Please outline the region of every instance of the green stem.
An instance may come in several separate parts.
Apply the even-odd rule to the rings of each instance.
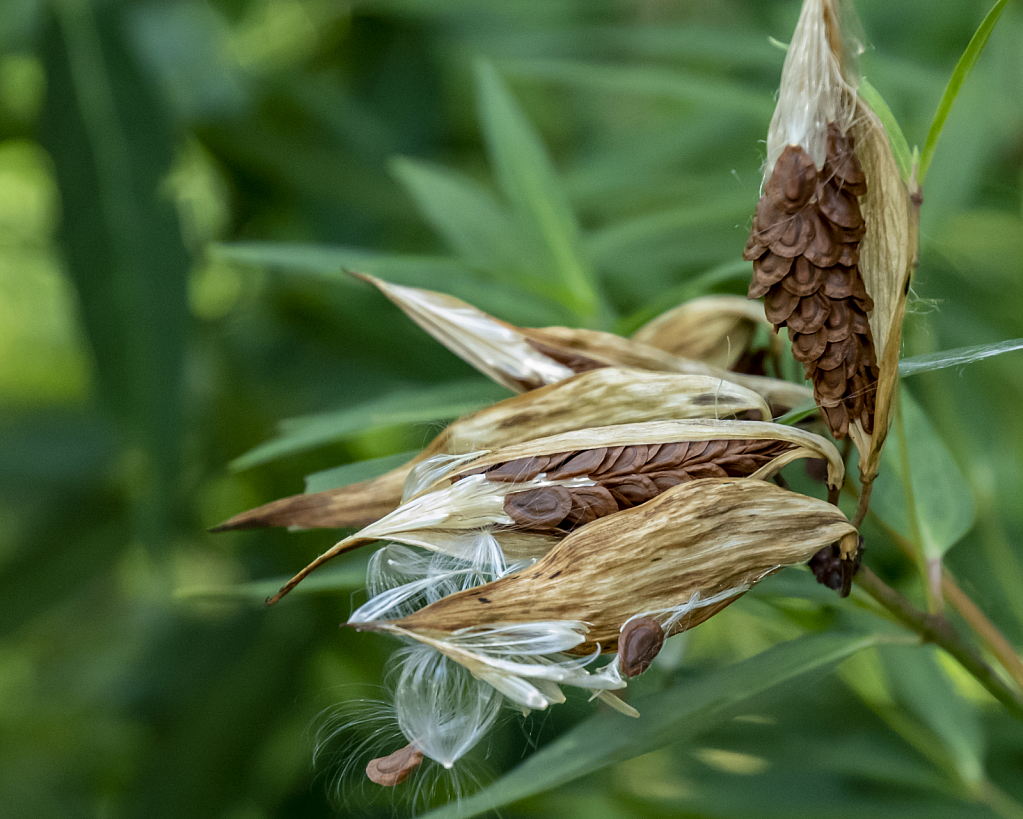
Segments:
[[[926,642],[931,642],[941,647],[956,660],[1016,718],[1023,722],[1023,701],[983,659],[974,647],[964,641],[948,621],[941,614],[927,614],[918,610],[903,596],[886,584],[864,565],[856,574],[855,583],[896,618],[918,634]]]

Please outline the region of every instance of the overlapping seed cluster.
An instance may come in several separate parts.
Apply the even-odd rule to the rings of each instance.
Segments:
[[[859,271],[859,245],[866,228],[857,197],[866,194],[866,179],[854,150],[853,141],[832,122],[828,127],[826,162],[819,173],[811,157],[800,146],[788,145],[778,159],[755,212],[751,235],[744,251],[744,258],[754,261],[754,275],[747,295],[751,298],[765,297],[766,316],[777,328],[788,326],[794,357],[803,364],[817,399],[836,438],[846,437],[850,423],[858,419],[869,434],[872,430],[878,369],[872,335],[866,314],[874,308]]]
[[[548,480],[565,480],[585,477],[595,482],[592,486],[547,486],[510,494],[504,500],[504,510],[518,525],[534,530],[567,532],[605,516],[645,503],[673,486],[699,478],[748,476],[795,445],[774,439],[733,439],[603,447],[522,458],[461,473],[459,477],[483,473],[490,481],[517,482],[532,480],[544,472]]]

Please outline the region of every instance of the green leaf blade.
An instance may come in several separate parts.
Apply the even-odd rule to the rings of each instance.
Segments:
[[[952,107],[966,79],[972,71],[980,55],[983,51],[1008,1],[998,0],[978,27],[954,69],[944,93],[939,103],[929,131],[925,145],[920,157],[918,173],[918,181],[922,183],[926,175],[938,142]]]
[[[574,312],[581,323],[593,326],[603,308],[603,302],[593,270],[584,252],[578,224],[543,143],[490,63],[481,63],[477,69],[477,88],[480,111],[489,152],[501,187],[511,203],[514,213],[546,264],[535,275],[549,274],[558,285],[555,293],[563,304]]]
[[[468,381],[422,389],[419,393],[408,389],[341,410],[288,419],[281,423],[281,434],[233,460],[229,467],[238,471],[346,438],[368,429],[409,424],[427,423],[461,416],[508,396],[508,391],[492,382]]]
[[[494,809],[559,786],[611,764],[626,760],[693,735],[733,716],[753,698],[803,674],[835,664],[876,642],[875,636],[834,634],[802,637],[774,647],[747,660],[677,684],[664,691],[634,703],[642,715],[636,721],[616,713],[602,713],[588,719],[523,762],[495,784],[459,802],[427,814],[427,819],[461,819]]]

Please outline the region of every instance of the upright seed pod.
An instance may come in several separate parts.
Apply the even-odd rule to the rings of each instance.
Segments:
[[[851,3],[838,0],[805,0],[785,61],[777,105],[768,133],[764,188],[744,256],[755,263],[750,298],[764,296],[767,319],[789,329],[794,354],[813,383],[815,397],[836,437],[851,436],[859,452],[861,479],[868,485],[876,474],[880,450],[888,430],[891,402],[896,385],[901,324],[915,255],[916,238],[910,193],[901,179],[883,125],[858,94],[854,62],[859,46],[840,26],[839,6],[845,17],[852,17]]]

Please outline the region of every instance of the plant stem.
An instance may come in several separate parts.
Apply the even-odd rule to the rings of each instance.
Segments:
[[[954,658],[1016,718],[1023,721],[1023,701],[998,675],[983,659],[976,650],[962,639],[945,617],[939,614],[927,614],[916,609],[909,600],[886,584],[864,565],[856,574],[855,583],[899,620],[922,637],[924,641],[934,643],[942,648]]]
[[[991,653],[1022,690],[1023,688],[1023,662],[1013,646],[989,620],[967,594],[959,587],[947,569],[942,575],[942,587],[944,594],[972,629],[981,639]]]
[[[852,522],[852,524],[855,528],[859,529],[869,510],[870,498],[872,493],[873,479],[862,484],[862,488],[859,495],[857,506]]]
[[[1023,662],[1014,646],[984,614],[968,595],[964,592],[948,569],[943,569],[941,584],[944,595],[1017,685],[1023,690]],[[911,560],[914,556],[914,548],[911,542],[875,516],[878,524],[884,528],[896,546]]]

